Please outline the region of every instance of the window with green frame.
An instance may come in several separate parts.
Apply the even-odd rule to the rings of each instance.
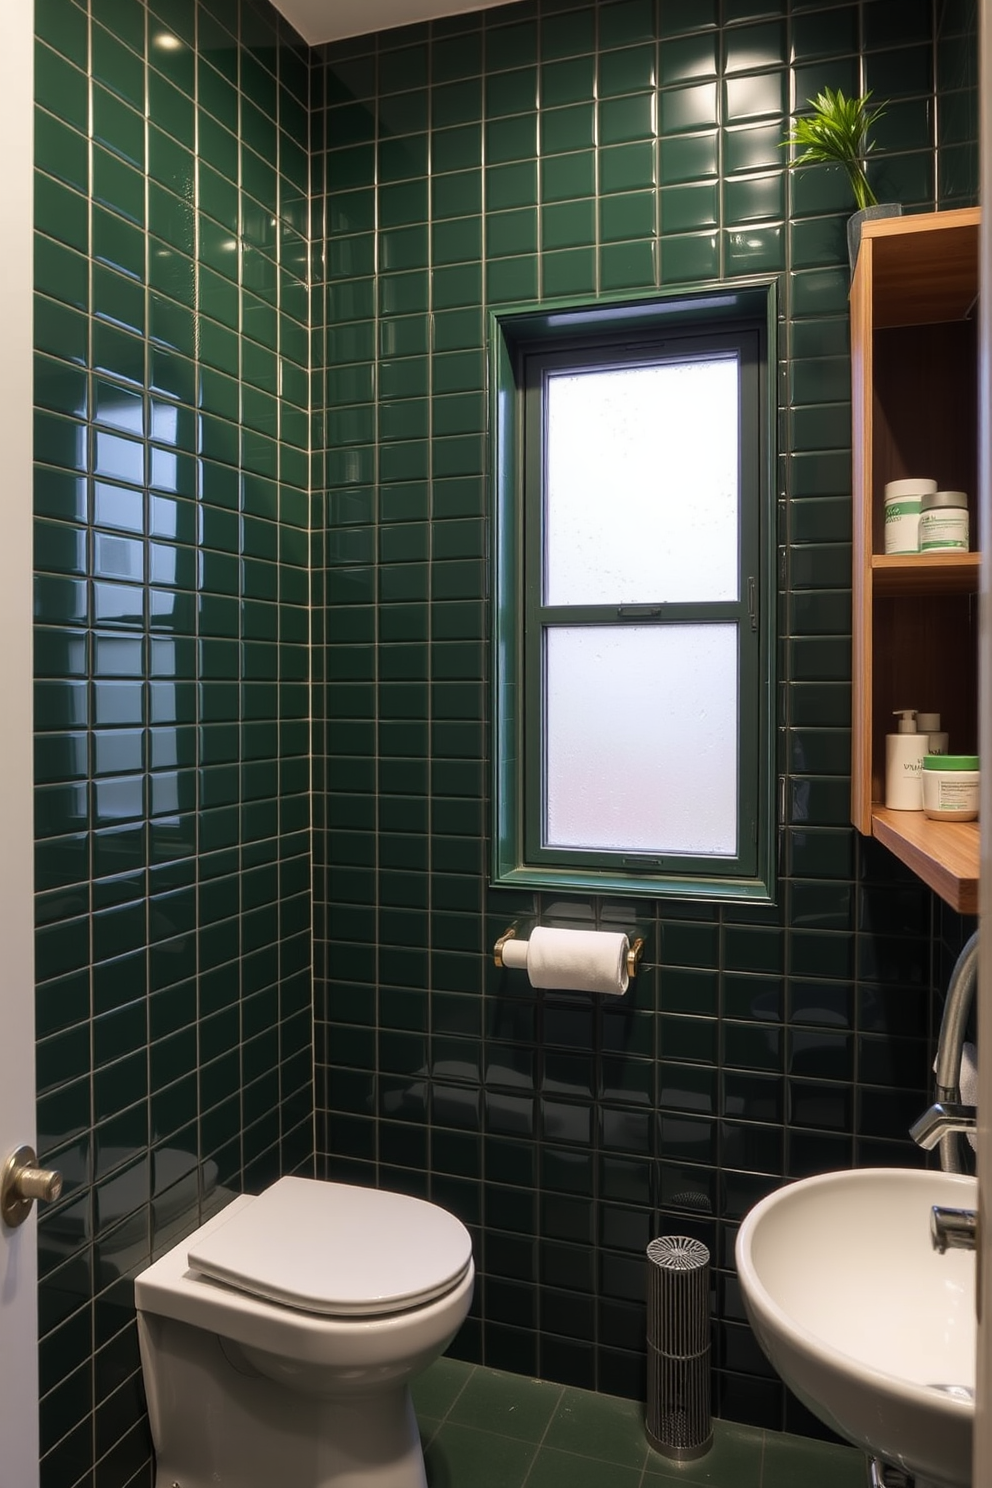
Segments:
[[[772,482],[774,285],[764,283],[633,301],[520,307],[490,316],[494,445],[494,883],[767,901],[774,893],[774,503]]]

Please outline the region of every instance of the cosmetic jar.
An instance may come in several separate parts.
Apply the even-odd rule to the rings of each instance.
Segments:
[[[924,756],[922,777],[924,814],[930,819],[962,822],[977,819],[979,812],[979,757],[967,755],[928,755]]]

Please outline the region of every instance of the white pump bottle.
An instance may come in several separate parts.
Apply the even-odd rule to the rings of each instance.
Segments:
[[[918,732],[929,737],[924,753],[935,754],[947,754],[949,750],[949,736],[947,731],[941,729],[940,713],[927,713],[920,711],[917,715],[916,724]]]
[[[916,709],[893,710],[898,719],[897,732],[886,735],[885,805],[887,809],[921,811],[923,807],[922,786],[923,756],[927,749],[928,737],[917,732]]]

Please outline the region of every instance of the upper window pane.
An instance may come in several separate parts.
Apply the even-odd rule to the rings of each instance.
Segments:
[[[670,359],[650,364],[548,374],[546,386],[545,604],[580,605],[738,600],[739,594],[739,364],[736,352]]]

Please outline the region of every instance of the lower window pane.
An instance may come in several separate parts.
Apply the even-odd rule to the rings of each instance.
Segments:
[[[544,847],[693,856],[737,856],[739,695],[737,625],[722,623],[610,627],[549,627],[545,634],[545,691],[546,727]]]

